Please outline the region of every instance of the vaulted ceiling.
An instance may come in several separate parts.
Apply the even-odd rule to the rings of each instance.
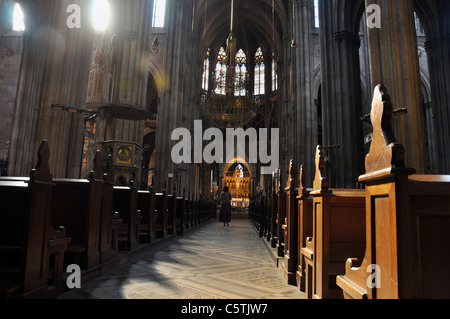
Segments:
[[[277,54],[281,54],[283,37],[289,35],[287,1],[277,0],[234,0],[234,18],[233,29],[237,42],[237,47],[243,49],[248,52],[255,52],[259,46],[268,49],[273,48]],[[195,9],[195,23],[200,40],[199,47],[199,52],[205,52],[209,47],[214,47],[216,51],[225,43],[230,31],[231,11],[231,0],[197,0]]]

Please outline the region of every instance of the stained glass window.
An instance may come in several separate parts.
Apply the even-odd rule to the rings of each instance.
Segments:
[[[210,50],[208,49],[205,60],[204,61],[203,69],[202,82],[202,89],[206,91],[208,91],[209,87],[209,80],[210,62]]]
[[[223,47],[222,47],[219,52],[217,60],[215,72],[216,82],[216,87],[215,92],[216,94],[225,95],[226,93],[226,83],[227,67],[226,62],[227,64],[227,58],[226,53]]]
[[[277,67],[277,63],[275,57],[274,51],[272,49],[272,91],[277,91],[278,89],[278,78]]]
[[[264,59],[261,48],[258,48],[258,49],[255,55],[255,82],[254,93],[256,96],[259,95],[264,95],[265,93],[265,66]]]
[[[235,96],[245,96],[246,94],[246,89],[245,87],[247,75],[247,70],[246,63],[247,61],[246,56],[242,49],[240,49],[236,55],[236,60],[235,58],[236,63],[235,70]]]

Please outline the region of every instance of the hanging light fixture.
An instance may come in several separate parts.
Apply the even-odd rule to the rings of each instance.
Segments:
[[[217,94],[214,89],[209,95],[204,95],[202,99],[202,108],[204,116],[208,119],[211,125],[220,128],[238,128],[243,127],[251,122],[256,117],[259,104],[251,95],[247,87],[248,82],[248,75],[244,78],[240,77],[236,77],[236,69],[235,60],[237,51],[236,40],[233,29],[234,25],[234,0],[231,0],[231,7],[230,30],[226,43],[226,62],[227,64],[225,82],[225,94]],[[245,96],[236,96],[236,87],[241,88],[247,88]],[[221,81],[216,78],[217,83]]]
[[[298,44],[296,40],[296,23],[295,6],[295,2],[294,0],[292,1],[292,5],[293,23],[292,21],[293,27],[292,31],[293,37],[291,41],[291,47],[295,49],[296,48],[298,47]]]

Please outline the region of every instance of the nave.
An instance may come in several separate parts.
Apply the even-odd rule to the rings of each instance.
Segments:
[[[264,241],[260,238],[248,219],[235,219],[228,228],[214,221],[207,223],[187,232],[182,236],[172,237],[130,256],[127,263],[97,278],[82,285],[82,289],[75,289],[60,295],[58,299],[303,299],[304,294],[295,287],[286,283],[281,272],[273,261]]]

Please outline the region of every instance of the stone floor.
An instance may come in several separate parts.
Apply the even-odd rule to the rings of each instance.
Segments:
[[[279,299],[304,299],[304,294],[286,283],[281,272],[275,265],[265,244],[248,220],[234,220],[228,228],[217,222],[208,223],[188,232],[183,236],[175,237],[130,256],[127,263],[83,285],[81,289],[75,289],[62,295],[57,299]]]

